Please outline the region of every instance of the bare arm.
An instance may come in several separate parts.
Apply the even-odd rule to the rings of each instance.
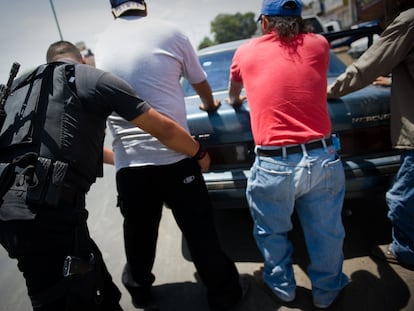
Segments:
[[[105,147],[103,149],[103,162],[107,164],[111,164],[114,165],[114,154],[112,150]]]
[[[174,121],[161,114],[154,109],[150,108],[149,110],[132,120],[131,123],[157,138],[160,142],[169,147],[177,152],[193,157],[198,153],[200,144],[179,125]],[[210,156],[206,153],[202,158],[197,161],[202,171],[207,171],[210,164]]]
[[[243,102],[246,98],[246,96],[241,96],[241,92],[243,87],[243,84],[239,82],[233,81],[235,80],[230,80],[229,87],[229,104],[235,107],[241,106]]]
[[[202,102],[199,106],[201,110],[212,112],[217,110],[218,109],[220,105],[220,101],[214,99],[213,97],[211,88],[207,80],[205,80],[197,84],[192,84],[192,86],[197,93],[199,95]]]

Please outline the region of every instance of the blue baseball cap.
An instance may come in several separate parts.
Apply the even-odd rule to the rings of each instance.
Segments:
[[[302,6],[303,5],[301,0],[264,0],[262,4],[261,15],[270,16],[301,16]]]
[[[110,0],[110,1],[112,8],[112,12],[115,17],[119,17],[121,15],[125,12],[131,10],[146,10],[146,5],[145,0]]]

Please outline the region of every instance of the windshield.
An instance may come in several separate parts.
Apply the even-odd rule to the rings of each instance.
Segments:
[[[207,79],[213,91],[213,92],[227,89],[229,80],[229,71],[234,52],[234,50],[230,50],[217,53],[213,53],[199,57],[200,63],[207,75]],[[190,96],[196,94],[192,87],[187,80],[183,80],[183,87],[185,96]]]
[[[200,63],[207,74],[207,79],[213,91],[214,92],[226,90],[228,89],[229,79],[229,72],[232,59],[235,50],[230,50],[199,56]],[[345,71],[346,67],[344,63],[331,51],[330,56],[330,62],[328,72],[328,77],[335,77]],[[190,96],[197,94],[187,80],[183,79],[182,84],[185,96]]]

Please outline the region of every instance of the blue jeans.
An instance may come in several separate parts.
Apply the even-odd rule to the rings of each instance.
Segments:
[[[288,155],[284,157],[268,157],[256,155],[246,190],[247,198],[254,223],[254,235],[257,244],[265,259],[263,277],[264,281],[278,297],[288,301],[295,297],[296,285],[292,264],[292,245],[288,238],[288,233],[292,228],[291,218],[295,207],[304,234],[310,261],[307,271],[312,284],[312,291],[314,304],[325,305],[331,304],[341,290],[348,282],[348,278],[342,273],[343,257],[343,242],[345,235],[341,214],[344,196],[345,180],[342,164],[333,147],[329,145],[326,149],[322,148],[309,151],[305,154],[299,153]]]
[[[396,176],[393,184],[387,193],[386,196],[387,203],[389,210],[388,216],[392,224],[392,242],[390,246],[391,250],[396,256],[399,262],[410,265],[414,265],[414,150],[402,152],[400,168]]]

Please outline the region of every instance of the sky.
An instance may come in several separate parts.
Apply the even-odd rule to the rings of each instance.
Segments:
[[[6,84],[13,61],[21,64],[19,75],[45,62],[46,50],[51,43],[60,40],[60,36],[51,6],[51,0],[0,0],[0,45],[1,49],[0,66],[0,83]],[[195,49],[205,36],[211,37],[210,28],[210,23],[219,13],[230,14],[252,12],[259,15],[262,0],[147,0],[149,16],[165,19],[177,24],[188,36]],[[93,51],[99,35],[113,19],[110,9],[110,0],[52,0],[63,39],[75,43],[82,41]]]

